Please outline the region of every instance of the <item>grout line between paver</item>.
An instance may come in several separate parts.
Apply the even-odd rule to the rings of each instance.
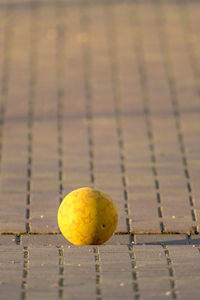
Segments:
[[[199,226],[197,223],[197,214],[195,201],[191,182],[190,175],[186,153],[183,133],[181,116],[180,112],[179,101],[177,91],[176,83],[173,72],[171,57],[170,53],[168,37],[165,26],[165,14],[161,2],[154,2],[155,12],[156,12],[158,33],[159,36],[161,52],[163,57],[163,62],[167,78],[171,97],[173,112],[175,120],[175,124],[177,133],[177,137],[179,145],[184,170],[184,174],[186,182],[186,187],[188,192],[189,202],[191,214],[192,221],[193,221],[197,224],[193,228],[194,232],[197,233],[199,232]]]
[[[161,233],[160,231],[150,231],[152,232],[145,231],[147,232],[141,231],[135,231],[131,232],[123,231],[118,231],[113,234],[118,235],[128,235],[132,236],[130,241],[134,241],[136,235],[177,235],[184,234],[188,235],[193,234],[196,236],[200,235],[197,233],[194,234],[193,232],[185,231],[166,231]],[[37,231],[32,231],[27,233],[26,231],[14,231],[10,232],[0,232],[0,236],[3,235],[19,235],[23,236],[24,235],[61,235],[61,232],[55,231],[57,232],[49,231],[45,231],[41,232]]]
[[[65,37],[66,29],[63,23],[59,24],[55,23],[57,24],[56,29],[56,76],[57,98],[57,122],[58,144],[58,170],[59,192],[59,205],[62,201],[63,197],[63,111],[65,91],[64,90],[64,75],[65,47]],[[65,12],[66,13],[64,8],[63,5],[61,7],[61,2],[58,1],[56,6],[55,9],[55,18],[56,22],[59,22],[60,18],[62,21],[62,16]]]
[[[129,233],[129,240],[130,244],[136,244],[136,235],[132,233]]]
[[[16,235],[15,236],[15,244],[17,245],[21,245],[22,237],[22,236],[18,234]]]
[[[134,49],[137,63],[138,71],[140,78],[140,82],[142,98],[147,135],[149,144],[149,149],[151,158],[152,168],[151,168],[154,180],[155,189],[156,189],[157,208],[157,212],[160,222],[160,229],[162,233],[166,231],[163,219],[163,209],[160,192],[159,176],[157,167],[157,163],[155,151],[154,136],[151,118],[151,112],[148,93],[148,81],[146,71],[145,59],[144,59],[142,42],[141,35],[142,33],[139,34],[138,30],[133,29],[140,26],[139,20],[139,16],[138,1],[135,6],[137,9],[134,14],[134,18],[131,13],[129,17],[133,30],[135,45]]]
[[[31,230],[30,220],[31,216],[30,206],[31,202],[31,195],[32,167],[33,145],[33,134],[34,112],[34,105],[35,95],[37,72],[37,37],[36,39],[37,31],[37,15],[36,13],[37,7],[35,2],[31,2],[30,5],[30,73],[29,92],[28,107],[28,111],[27,128],[28,132],[27,139],[28,137],[27,154],[27,178],[26,193],[26,197],[25,220],[26,218],[25,225],[25,229],[28,234]]]
[[[187,234],[186,237],[189,245],[190,243],[191,245],[191,234]]]
[[[107,6],[104,11],[105,13],[105,21],[107,28],[107,36],[108,52],[110,64],[111,81],[112,87],[113,96],[114,104],[114,113],[116,125],[116,129],[118,141],[119,155],[121,173],[121,177],[124,196],[124,211],[126,218],[126,226],[129,233],[132,231],[132,220],[130,216],[130,211],[128,198],[127,185],[127,179],[125,157],[124,141],[122,124],[121,115],[121,95],[120,88],[119,71],[117,63],[117,47],[116,40],[115,25],[115,21],[114,16],[111,10]]]
[[[96,280],[96,300],[102,300],[102,296],[101,283],[102,278],[101,277],[101,272],[100,257],[99,248],[97,247],[93,247],[94,258],[95,262],[95,266]]]
[[[27,246],[23,247],[23,270],[22,274],[21,291],[21,295],[20,299],[23,300],[27,299],[27,285],[28,287],[27,281],[28,275],[29,259],[29,251]]]
[[[174,276],[174,272],[173,263],[170,257],[170,254],[167,246],[166,245],[162,245],[163,250],[165,255],[168,267],[168,270],[170,279],[170,283],[171,293],[172,299],[176,299],[178,298],[177,295],[177,289],[176,282]]]
[[[135,300],[139,300],[140,298],[140,291],[138,281],[138,273],[137,269],[136,260],[134,249],[132,245],[127,245],[129,252],[129,256],[131,261],[132,273],[132,287],[133,285],[134,298]]]
[[[64,295],[64,262],[65,264],[64,257],[64,249],[62,245],[61,248],[60,246],[58,250],[59,258],[59,272],[58,289],[58,297],[59,299],[63,299]]]

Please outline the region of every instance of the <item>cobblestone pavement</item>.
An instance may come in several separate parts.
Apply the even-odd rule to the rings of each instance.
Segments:
[[[23,299],[93,299],[97,300],[118,299],[199,299],[200,261],[200,237],[199,233],[200,215],[200,39],[200,2],[196,0],[51,0],[0,0],[0,300]],[[78,247],[70,245],[59,233],[57,222],[57,210],[62,199],[69,191],[84,186],[94,186],[107,192],[115,202],[119,215],[119,222],[115,234],[105,245]]]

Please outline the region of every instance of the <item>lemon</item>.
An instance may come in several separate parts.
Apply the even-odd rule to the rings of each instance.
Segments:
[[[96,245],[101,244],[108,240],[111,237],[115,230],[117,225],[118,219],[117,211],[113,202],[111,198],[106,194],[102,191],[92,188],[88,187],[84,187],[75,190],[69,193],[63,200],[58,210],[58,225],[60,229],[65,238],[73,244],[78,245]]]

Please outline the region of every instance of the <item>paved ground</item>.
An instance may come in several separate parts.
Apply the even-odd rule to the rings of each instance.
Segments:
[[[200,261],[200,237],[199,233],[200,215],[200,40],[199,34],[200,22],[200,2],[193,0],[132,0],[56,0],[0,0],[0,299],[97,299],[199,299]],[[57,225],[57,210],[64,195],[80,186],[95,186],[107,192],[114,199],[119,215],[119,223],[115,235],[103,246],[78,247],[72,246],[60,235]]]

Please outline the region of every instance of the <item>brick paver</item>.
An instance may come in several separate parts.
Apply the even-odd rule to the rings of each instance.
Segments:
[[[0,0],[0,253],[0,299],[123,299],[199,299],[199,231],[200,205],[200,128],[199,124],[200,102],[200,40],[199,36],[200,20],[200,2],[193,0],[158,0],[108,0]],[[104,246],[74,247],[60,235],[57,223],[57,211],[63,197],[72,190],[84,186],[95,186],[110,194],[118,209],[119,221],[116,233]]]
[[[136,298],[140,299],[158,299],[175,298],[186,299],[189,295],[193,299],[198,299],[198,288],[200,276],[199,269],[199,258],[200,252],[199,247],[188,243],[187,237],[178,235],[172,235],[169,237],[166,235],[161,235],[152,236],[152,244],[149,243],[150,238],[146,236],[136,236],[136,240],[141,242],[130,243],[127,236],[113,236],[112,241],[100,246],[87,246],[77,247],[65,242],[64,238],[59,235],[24,236],[20,239],[13,235],[5,236],[0,237],[0,288],[1,290],[0,299],[35,299],[36,296],[39,299],[49,298],[52,299],[119,299],[123,298],[128,299]]]

